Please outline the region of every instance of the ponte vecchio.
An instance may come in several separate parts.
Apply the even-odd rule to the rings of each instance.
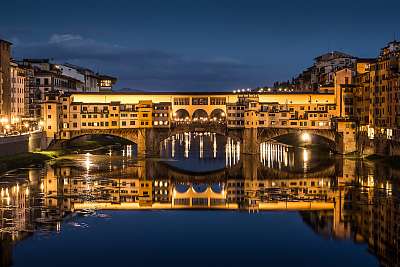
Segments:
[[[168,137],[181,132],[212,132],[230,137],[242,143],[241,153],[250,154],[258,154],[261,143],[277,137],[292,134],[300,136],[318,136],[335,152],[345,154],[357,151],[355,123],[346,116],[344,99],[340,89],[328,92],[303,93],[283,91],[279,92],[257,91],[247,89],[230,92],[146,92],[79,93],[65,94],[61,96],[48,94],[42,106],[43,124],[48,143],[51,147],[57,146],[68,140],[84,135],[99,134],[118,136],[129,140],[137,144],[139,156],[158,156],[160,143]]]

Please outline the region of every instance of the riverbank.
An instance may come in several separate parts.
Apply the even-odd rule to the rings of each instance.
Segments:
[[[367,156],[366,159],[372,162],[377,163],[378,163],[389,166],[394,169],[400,170],[400,156],[387,156],[369,155],[371,156]]]
[[[62,154],[61,151],[41,151],[39,152],[30,152],[20,153],[15,155],[0,157],[0,173],[8,171],[14,169],[25,167],[38,164],[42,164],[46,161],[57,158]]]
[[[55,159],[63,155],[70,154],[74,154],[87,152],[94,151],[101,148],[121,145],[126,144],[120,140],[116,140],[104,138],[100,138],[96,140],[79,140],[72,142],[66,147],[62,149],[58,150],[47,150],[35,152],[29,152],[19,153],[14,155],[4,156],[0,157],[0,173],[19,168],[27,167],[32,165],[41,164],[49,160]]]
[[[68,147],[63,148],[69,151],[80,151],[78,152],[95,150],[104,147],[106,147],[118,145],[128,145],[132,143],[130,142],[120,138],[114,138],[116,137],[111,138],[106,136],[96,136],[96,137],[89,140],[85,139],[80,139],[74,140],[68,143]]]

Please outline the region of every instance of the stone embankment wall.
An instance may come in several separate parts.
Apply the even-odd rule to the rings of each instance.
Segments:
[[[45,148],[45,140],[42,132],[36,132],[17,136],[4,137],[0,138],[0,156],[8,156],[26,152],[30,152],[43,149]]]

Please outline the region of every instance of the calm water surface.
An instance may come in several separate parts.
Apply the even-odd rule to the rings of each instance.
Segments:
[[[1,266],[389,266],[399,266],[399,171],[361,161],[342,159],[326,153],[274,143],[261,144],[261,156],[245,156],[240,153],[240,143],[216,135],[191,133],[176,136],[164,142],[161,159],[137,160],[133,146],[119,147],[66,156],[56,161],[40,166],[10,172],[1,176]]]

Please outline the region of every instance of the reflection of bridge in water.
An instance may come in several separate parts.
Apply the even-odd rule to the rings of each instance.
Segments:
[[[397,211],[398,202],[399,172],[392,170],[376,169],[372,172],[359,162],[345,160],[336,167],[333,175],[326,175],[321,172],[307,173],[308,177],[294,176],[278,173],[275,177],[267,176],[261,163],[256,171],[248,166],[254,159],[242,157],[240,163],[230,168],[194,176],[184,171],[175,169],[171,170],[168,166],[151,161],[135,163],[120,170],[111,167],[111,172],[106,164],[99,164],[106,168],[97,170],[94,166],[102,162],[93,158],[88,165],[78,169],[75,161],[46,168],[41,176],[41,170],[23,171],[14,175],[17,179],[12,180],[13,174],[8,174],[9,180],[2,176],[0,226],[3,245],[6,239],[11,244],[41,229],[60,231],[64,217],[74,211],[81,213],[96,213],[96,209],[136,209],[140,210],[159,209],[203,209],[265,211],[270,210],[294,210],[301,211],[301,217],[316,233],[329,237],[349,239],[367,243],[382,264],[389,263],[399,264],[398,258],[393,251],[399,251],[398,236],[396,230],[400,215]],[[83,154],[82,159],[87,159]]]
[[[193,209],[237,209],[268,210],[321,210],[334,209],[336,195],[333,186],[337,182],[333,182],[336,173],[335,164],[317,172],[299,173],[291,173],[284,170],[271,169],[263,165],[258,156],[242,156],[238,163],[233,166],[217,170],[200,173],[196,173],[170,166],[165,162],[160,162],[148,160],[141,162],[134,166],[129,166],[122,170],[118,168],[109,171],[90,169],[90,185],[85,177],[84,169],[79,176],[79,171],[68,168],[60,170],[60,179],[68,184],[68,188],[63,188],[64,195],[69,197],[95,195],[95,201],[80,200],[71,202],[71,209]],[[68,177],[75,177],[70,182]]]

